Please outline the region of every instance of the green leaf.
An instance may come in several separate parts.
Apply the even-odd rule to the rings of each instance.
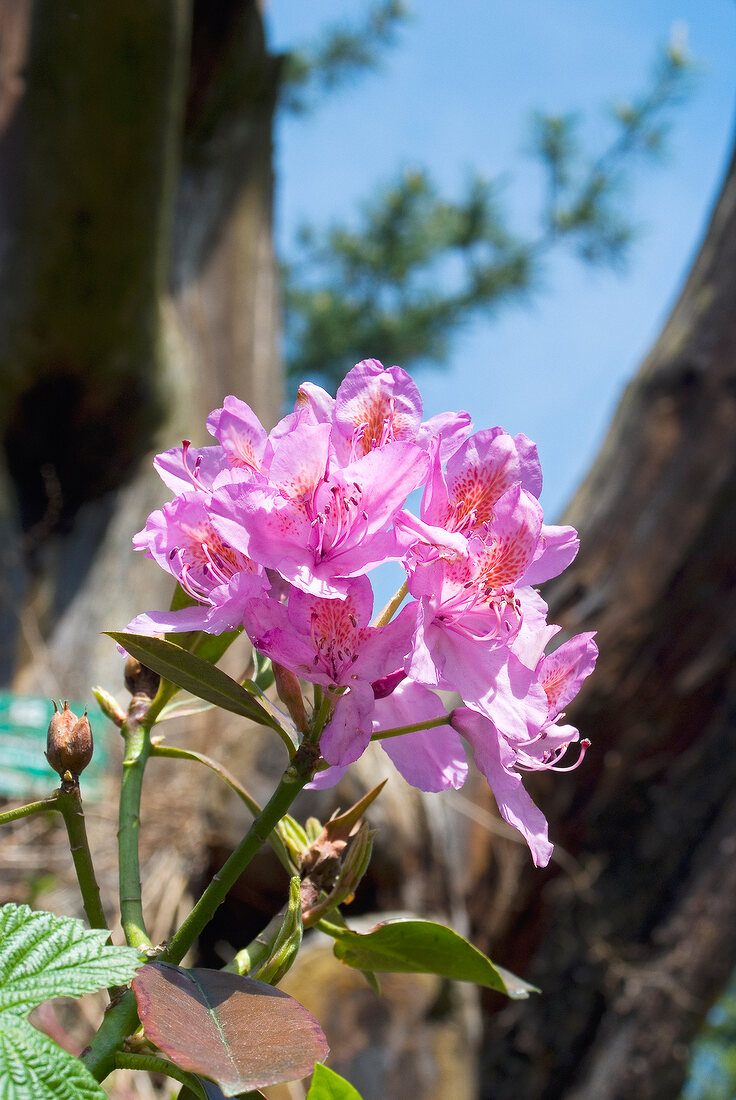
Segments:
[[[141,958],[135,949],[108,945],[108,931],[87,929],[80,920],[32,910],[26,905],[8,904],[0,908],[0,1012],[22,1017],[44,1001],[59,996],[77,997],[111,985],[128,983],[141,964]]]
[[[0,1085],[2,1097],[14,1100],[106,1100],[106,1094],[81,1061],[63,1049],[24,1020],[8,1012],[0,1017]]]
[[[302,941],[303,933],[302,911],[299,875],[293,875],[290,881],[289,898],[283,921],[274,940],[269,956],[259,968],[253,972],[253,976],[264,982],[275,986],[288,971],[295,961]]]
[[[360,1094],[350,1083],[332,1070],[321,1064],[315,1067],[311,1085],[305,1100],[361,1100]]]
[[[499,991],[515,999],[525,998],[535,989],[520,979],[501,971],[481,952],[451,928],[431,921],[408,919],[400,919],[381,923],[365,935],[350,931],[343,934],[335,941],[334,954],[349,966],[364,971],[420,973],[433,973],[447,978],[473,982]]]
[[[212,664],[172,643],[162,639],[121,632],[105,632],[129,653],[182,689],[219,707],[275,729],[287,741],[294,752],[298,746],[295,733],[282,727],[241,685]]]
[[[140,1019],[147,1037],[165,1054],[186,1071],[213,1079],[227,1097],[280,1082],[298,1079],[311,1072],[315,1063],[324,1059],[328,1052],[326,1040],[315,1018],[293,998],[265,983],[230,973],[200,968],[189,970],[163,963],[152,963],[141,968],[133,983]]]
[[[26,905],[8,904],[0,908],[0,1095],[9,1100],[104,1100],[105,1093],[82,1063],[32,1026],[25,1018],[32,1009],[46,1000],[59,996],[77,997],[110,985],[129,982],[142,962],[134,948],[109,946],[107,930],[87,930],[80,920],[32,910]]]

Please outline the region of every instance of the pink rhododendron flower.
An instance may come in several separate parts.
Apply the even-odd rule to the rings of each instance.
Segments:
[[[339,465],[346,465],[363,455],[396,441],[413,442],[426,451],[435,440],[443,462],[454,453],[471,431],[471,420],[468,412],[442,413],[422,423],[422,401],[418,389],[409,375],[398,366],[386,368],[377,360],[364,360],[351,370],[341,384],[334,399],[314,383],[303,383],[299,388],[294,411],[282,420],[269,436],[273,442],[291,433],[298,424],[328,424],[331,428],[331,443],[334,461]]]
[[[528,843],[535,864],[542,867],[548,864],[553,848],[549,841],[547,821],[523,787],[521,774],[516,770],[517,756],[512,746],[503,738],[499,736],[493,723],[487,717],[465,708],[454,711],[452,720],[454,728],[463,735],[472,747],[476,765],[486,779],[492,791],[502,817],[522,834]]]
[[[399,667],[409,646],[414,626],[414,606],[409,606],[385,627],[376,628],[368,625],[373,603],[372,587],[366,577],[349,580],[344,599],[325,599],[295,588],[290,593],[288,607],[273,600],[253,601],[247,609],[246,628],[256,648],[304,679],[331,689],[344,689],[334,693],[334,713],[322,736],[320,745],[323,756],[332,765],[343,765],[359,758],[369,741],[375,698],[372,684],[385,670]]]
[[[299,427],[277,446],[271,466],[268,486],[238,480],[218,484],[209,507],[213,524],[227,542],[265,566],[275,569],[287,580],[303,590],[325,597],[345,595],[348,580],[387,560],[399,558],[402,553],[390,525],[396,512],[402,507],[409,492],[420,484],[426,471],[426,454],[415,445],[396,441],[329,473],[329,428],[325,425]]]
[[[240,467],[259,473],[263,467],[268,445],[268,436],[260,421],[247,404],[234,397],[230,396],[225,398],[222,408],[213,411],[207,419],[207,429],[219,442],[230,467]]]
[[[154,465],[175,499],[152,514],[133,542],[173,576],[196,604],[178,611],[146,612],[128,627],[146,633],[203,629],[214,633],[243,626],[257,649],[303,681],[316,685],[313,710],[306,704],[306,735],[317,739],[325,768],[314,777],[314,787],[335,783],[375,736],[406,780],[426,792],[461,786],[467,771],[462,735],[494,792],[502,815],[526,837],[536,863],[546,864],[551,850],[544,818],[522,787],[524,770],[564,769],[563,756],[580,735],[564,721],[564,709],[593,667],[597,650],[590,634],[579,635],[546,656],[544,651],[559,628],[547,623],[547,606],[533,586],[560,573],[574,558],[579,544],[573,527],[545,525],[539,499],[543,479],[535,445],[524,435],[511,436],[498,426],[471,434],[469,414],[448,412],[424,421],[421,394],[407,372],[367,358],[350,370],[333,397],[309,381],[301,386],[293,409],[268,433],[249,405],[229,395],[206,421],[215,444],[197,449],[187,442],[156,457]],[[370,626],[373,595],[367,572],[389,560],[402,561],[411,600],[389,623]],[[447,716],[436,689],[455,691],[464,703]],[[409,493],[424,487],[418,516],[405,506]],[[428,728],[392,736],[393,729],[436,722]]]
[[[186,492],[150,515],[145,528],[134,537],[134,546],[145,551],[163,568],[172,574],[187,593],[198,602],[198,606],[177,611],[153,612],[130,623],[130,629],[145,633],[203,629],[213,633],[235,629],[242,624],[245,605],[250,599],[270,588],[265,572],[261,567],[224,542],[212,525],[205,499],[195,492]]]
[[[449,722],[444,725],[387,738],[378,742],[407,782],[421,790],[434,792],[450,788],[461,788],[467,776],[468,766],[461,739]],[[373,732],[434,720],[446,715],[446,708],[435,693],[410,680],[403,680],[392,694],[376,702],[373,718]]]
[[[525,770],[569,770],[579,765],[582,755],[571,766],[560,763],[569,746],[580,738],[576,728],[557,724],[563,709],[577,693],[584,680],[593,670],[598,652],[591,632],[574,637],[539,662],[537,674],[547,700],[547,715],[537,730],[530,726],[528,738],[505,736],[487,716],[467,708],[460,708],[453,713],[452,724],[472,745],[476,764],[490,785],[502,816],[525,836],[537,866],[546,866],[553,848],[547,839],[547,821],[523,788],[521,774]],[[589,743],[583,741],[583,753]]]

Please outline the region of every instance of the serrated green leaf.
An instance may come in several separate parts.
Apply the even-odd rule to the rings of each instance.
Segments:
[[[87,929],[80,920],[32,910],[26,905],[8,904],[0,908],[0,1100],[104,1100],[105,1093],[83,1064],[36,1029],[24,1018],[30,1010],[45,1001],[58,996],[78,997],[109,985],[127,983],[143,962],[135,949],[108,945],[108,931]]]
[[[139,953],[131,948],[106,944],[109,934],[106,930],[88,930],[80,920],[32,910],[26,905],[8,904],[0,907],[0,1014],[5,1028],[5,1014],[23,1018],[35,1007],[45,1001],[58,996],[78,997],[111,985],[128,983],[142,963]]]
[[[328,1067],[318,1064],[315,1068],[311,1084],[305,1100],[363,1100],[357,1090],[347,1081]]]
[[[535,988],[517,978],[507,982],[491,960],[451,928],[435,922],[410,919],[400,919],[382,923],[366,934],[346,932],[337,939],[334,946],[335,955],[349,966],[364,971],[410,973],[432,973],[451,979],[468,981],[499,991],[515,999],[525,998]]]
[[[284,728],[236,681],[207,661],[166,640],[123,632],[110,631],[106,633],[129,653],[165,678],[198,698],[202,698],[224,709],[275,729],[289,744],[294,752],[299,745],[293,731]]]
[[[81,1061],[60,1047],[48,1037],[17,1016],[9,1013],[3,1015],[0,1030],[0,1097],[4,1100],[106,1100],[106,1094]]]

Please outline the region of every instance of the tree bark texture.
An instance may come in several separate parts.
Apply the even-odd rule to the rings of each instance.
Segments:
[[[736,758],[732,748],[736,718],[736,380],[736,156],[732,162],[698,257],[661,335],[624,395],[598,457],[564,517],[580,531],[581,549],[575,564],[544,591],[554,620],[569,634],[597,629],[600,664],[567,716],[594,742],[582,767],[567,776],[540,775],[530,789],[550,819],[550,836],[560,847],[548,873],[534,872],[516,846],[475,833],[472,843],[474,879],[469,902],[477,939],[501,962],[543,987],[541,998],[487,1016],[480,1095],[495,1100],[671,1100],[680,1094],[690,1042],[736,963]]]
[[[77,694],[117,667],[114,652],[99,631],[168,596],[163,578],[128,550],[130,536],[165,495],[150,467],[151,452],[185,437],[201,439],[206,415],[228,392],[240,392],[268,422],[278,415],[281,398],[271,226],[271,123],[277,88],[277,64],[266,52],[258,10],[249,1],[190,5],[186,0],[104,5],[54,0],[43,5],[15,4],[15,74],[5,100],[15,94],[0,145],[0,222],[2,257],[0,323],[4,336],[0,373],[4,387],[0,425],[4,444],[1,680],[23,690]],[[26,24],[27,57],[18,46]]]

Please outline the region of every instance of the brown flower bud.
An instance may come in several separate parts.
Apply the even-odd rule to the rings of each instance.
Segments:
[[[133,656],[128,656],[125,663],[124,669],[125,685],[132,695],[143,695],[151,699],[155,698],[160,682],[159,674],[150,669]]]
[[[68,771],[75,779],[90,762],[93,751],[93,739],[90,725],[86,711],[80,719],[71,710],[66,700],[60,712],[54,701],[54,714],[49,724],[48,731],[46,758],[53,769],[63,778]]]

